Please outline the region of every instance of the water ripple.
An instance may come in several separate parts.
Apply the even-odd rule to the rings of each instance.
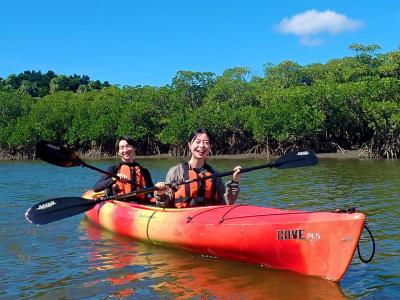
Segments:
[[[323,280],[280,271],[269,270],[259,267],[195,255],[187,252],[148,245],[113,235],[90,224],[79,215],[44,226],[34,226],[23,219],[27,208],[40,201],[65,196],[80,196],[83,191],[90,188],[99,175],[90,170],[79,168],[61,168],[40,162],[25,161],[17,162],[0,162],[2,200],[0,206],[3,213],[0,219],[0,277],[0,299],[108,299],[112,298],[141,299],[264,299],[268,298],[277,299],[299,297],[299,290],[303,299],[396,298],[400,285],[400,266],[398,260],[400,252],[400,226],[398,220],[400,213],[400,161],[375,161],[321,159],[316,167],[281,170],[265,169],[242,174],[239,203],[288,209],[301,209],[313,211],[354,207],[367,214],[367,221],[376,241],[376,252],[374,260],[369,264],[362,263],[356,254],[340,285]],[[162,179],[175,160],[143,160],[142,164],[149,168],[156,182]],[[247,167],[265,163],[265,160],[212,160],[211,164],[219,171],[231,170],[236,164]],[[372,250],[371,240],[364,231],[360,246],[363,257],[368,257]],[[106,168],[113,161],[92,161],[95,166]]]

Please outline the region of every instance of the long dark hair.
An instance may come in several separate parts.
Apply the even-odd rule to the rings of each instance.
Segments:
[[[137,148],[135,141],[130,137],[128,136],[121,136],[123,137],[119,137],[116,141],[115,146],[115,151],[118,152],[119,150],[119,145],[120,141],[124,140],[128,143],[127,144]]]
[[[200,129],[197,129],[190,134],[188,138],[188,142],[191,143],[195,140],[198,135],[202,134],[206,134],[208,137],[211,145],[212,144],[214,140],[212,135],[207,129],[203,128],[198,128]]]

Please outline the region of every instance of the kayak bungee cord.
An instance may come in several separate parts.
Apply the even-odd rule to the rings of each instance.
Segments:
[[[229,213],[234,209],[240,206],[244,206],[243,205],[239,205],[241,204],[237,205],[231,208],[226,212],[225,213],[221,218],[219,222],[219,224],[221,224],[226,220],[225,217],[228,213]]]
[[[154,211],[148,219],[147,225],[146,228],[146,235],[149,242],[153,243],[150,238],[149,233],[150,222],[155,214],[156,214],[157,211]]]
[[[262,214],[258,214],[239,216],[225,218],[227,217],[224,217],[234,209],[240,207],[247,206],[245,205],[239,204],[233,206],[227,211],[224,214],[221,218],[219,222],[219,224],[220,224],[227,220],[241,219],[245,218],[262,217],[274,216],[288,214],[286,215],[307,214],[311,214],[321,212],[327,212],[325,211],[305,211],[285,212],[286,213],[281,212],[274,214],[276,213]],[[213,210],[226,208],[224,207],[226,206],[219,206],[214,208],[214,207],[207,210],[204,210],[191,216],[187,218],[186,222],[188,223],[192,221],[194,218],[202,214]]]
[[[209,209],[205,210],[202,211],[186,218],[186,223],[190,223],[193,219],[193,218],[197,217],[197,216],[202,214],[208,212],[219,209],[222,209],[226,207],[227,206],[215,206],[217,207],[213,207]],[[240,205],[235,205],[234,208],[238,206],[242,206]]]
[[[371,262],[374,256],[375,252],[375,241],[373,237],[372,233],[369,229],[365,223],[364,225],[365,229],[367,230],[371,239],[372,245],[372,251],[371,256],[367,259],[363,258],[360,251],[360,246],[358,242],[357,247],[357,249],[358,255],[361,261],[365,263],[367,263]],[[351,213],[349,214],[356,212],[356,208],[354,207],[350,207],[352,208],[344,209],[339,209],[335,210],[335,212],[342,213]]]
[[[357,249],[358,255],[361,261],[365,263],[367,263],[371,262],[374,256],[375,252],[375,241],[371,232],[367,226],[366,223],[364,226],[365,228],[368,232],[370,237],[371,237],[372,247],[372,251],[371,256],[367,259],[363,258],[360,251],[360,245],[358,242]]]
[[[273,216],[287,214],[287,215],[302,214],[311,214],[321,212],[328,212],[326,211],[300,211],[281,213],[283,212],[276,213],[262,214],[258,214],[239,216],[225,218],[226,215],[236,208],[245,206],[247,205],[240,204],[236,204],[238,205],[234,205],[228,210],[227,210],[221,218],[219,222],[220,224],[227,220],[241,219],[244,218],[261,217],[266,216],[264,217]],[[188,223],[192,221],[195,217],[213,210],[226,208],[226,206],[216,206],[218,207],[213,207],[195,214],[193,216],[187,217],[186,222]],[[332,212],[348,213],[350,214],[355,211],[353,209],[349,210],[338,211],[338,209]]]
[[[258,214],[242,216],[231,217],[225,218],[230,212],[238,207],[246,205],[237,204],[233,206],[225,212],[219,221],[219,224],[222,224],[224,221],[229,220],[256,217],[282,215],[282,213],[276,214]],[[371,262],[374,256],[375,252],[375,241],[373,237],[372,233],[365,223],[364,226],[367,231],[368,232],[372,242],[372,252],[369,258],[365,259],[361,254],[360,249],[360,243],[357,244],[357,249],[358,255],[360,259],[363,263],[367,263]],[[217,207],[211,208],[207,210],[204,210],[192,216],[187,217],[186,223],[190,223],[194,218],[204,213],[209,212],[213,210],[224,208],[222,205]],[[347,209],[337,209],[332,212],[339,213],[346,213],[351,214],[356,212],[356,207],[352,207]],[[285,214],[295,214],[316,213],[319,211],[305,211],[301,212],[288,212]]]

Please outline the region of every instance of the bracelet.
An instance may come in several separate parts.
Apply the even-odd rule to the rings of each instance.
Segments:
[[[227,182],[227,187],[231,189],[232,188],[238,188],[239,186],[239,182],[234,181],[232,180],[233,181]]]

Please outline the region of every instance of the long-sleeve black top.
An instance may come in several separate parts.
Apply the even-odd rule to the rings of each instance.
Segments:
[[[114,181],[112,176],[105,174],[100,176],[99,180],[96,182],[93,188],[94,191],[97,192],[105,190],[107,195],[112,195],[116,193],[113,190],[113,185]],[[146,184],[143,188],[148,187],[155,187],[153,182],[149,171],[135,162],[135,163],[127,165],[138,166],[145,180]],[[120,168],[123,163],[118,163],[111,166],[106,170],[110,173],[116,176]],[[153,197],[153,193],[147,193],[145,198],[149,200]],[[133,178],[137,174],[134,174],[134,168],[131,169],[133,173],[131,177]],[[136,190],[136,186],[132,186],[132,191]],[[134,198],[131,200],[135,200]]]

